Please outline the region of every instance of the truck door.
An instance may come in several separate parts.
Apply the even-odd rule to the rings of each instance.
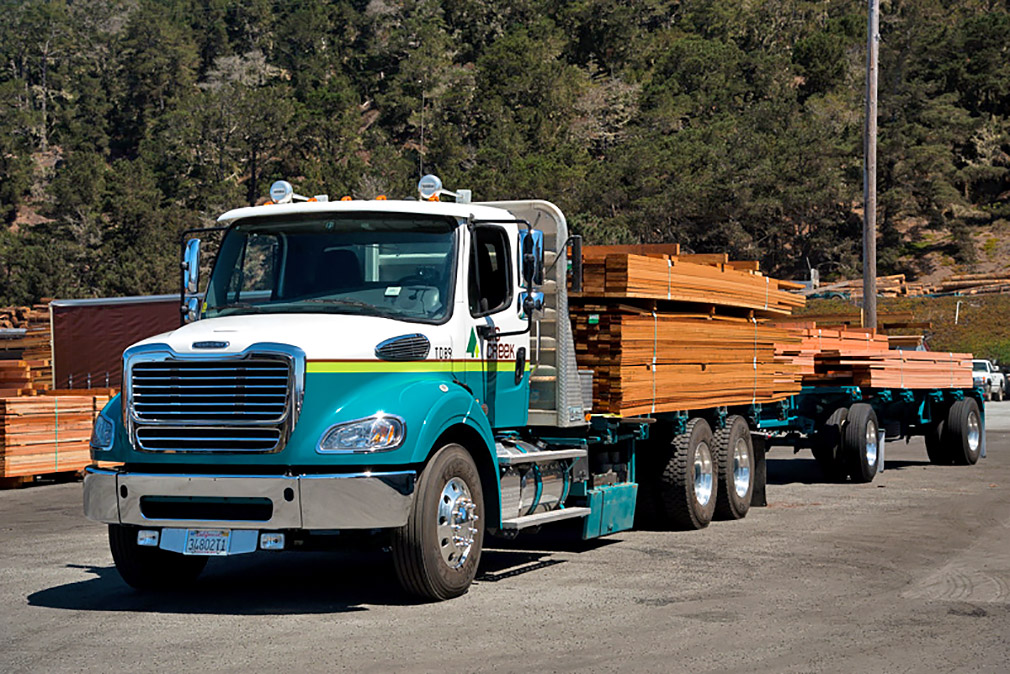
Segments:
[[[500,334],[521,332],[526,326],[519,299],[514,238],[504,226],[479,225],[472,228],[471,243],[468,263],[467,292],[469,317],[467,334],[464,338],[467,375],[474,394],[483,404],[493,427],[501,428],[525,425],[528,417],[529,379],[528,374],[529,334]]]

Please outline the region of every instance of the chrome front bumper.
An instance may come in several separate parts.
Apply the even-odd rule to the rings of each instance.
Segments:
[[[90,519],[101,522],[152,526],[245,529],[369,529],[396,527],[405,525],[413,499],[416,473],[412,471],[377,473],[331,474],[286,476],[132,473],[88,467],[84,479],[84,514]],[[144,516],[141,500],[147,497],[173,497],[269,499],[272,504],[270,518],[265,520],[156,519]]]

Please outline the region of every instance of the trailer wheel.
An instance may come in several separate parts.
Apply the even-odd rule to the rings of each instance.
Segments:
[[[868,403],[856,403],[850,407],[845,427],[842,434],[842,442],[843,456],[848,467],[848,472],[854,482],[867,483],[872,481],[878,469],[879,456],[878,437],[879,426],[875,412]]]
[[[954,403],[949,410],[946,424],[947,434],[946,444],[952,463],[959,465],[974,465],[979,459],[981,448],[982,423],[978,404],[974,398],[969,397]]]
[[[733,520],[745,517],[749,509],[753,491],[754,452],[749,425],[744,417],[736,415],[727,418],[725,426],[714,434],[714,443],[719,472],[719,486],[717,493],[715,515],[718,519]]]
[[[484,503],[478,471],[470,454],[459,444],[448,444],[438,451],[421,474],[406,525],[395,530],[392,543],[394,566],[399,581],[407,592],[427,599],[439,601],[459,596],[465,593],[474,579],[481,556],[484,528],[481,519],[484,515]]]
[[[849,409],[842,407],[837,409],[830,415],[817,432],[812,449],[813,454],[826,479],[833,482],[842,481],[845,477],[845,468],[842,458],[842,430],[848,417]]]
[[[718,493],[717,466],[713,450],[713,435],[709,424],[703,419],[695,418],[688,421],[684,432],[673,439],[672,451],[661,476],[661,493],[665,514],[673,526],[683,529],[702,529],[710,523],[714,514]]]
[[[946,435],[946,421],[940,420],[931,426],[924,438],[926,447],[927,455],[931,463],[935,465],[952,465],[953,459]]]
[[[110,523],[108,530],[110,548],[116,568],[123,580],[134,589],[145,591],[170,590],[184,587],[196,580],[206,566],[207,557],[182,555],[153,547],[141,546],[137,544],[138,528]]]

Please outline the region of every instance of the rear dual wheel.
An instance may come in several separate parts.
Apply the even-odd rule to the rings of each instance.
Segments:
[[[684,432],[674,437],[669,455],[660,477],[659,491],[666,524],[679,529],[702,529],[710,523],[715,512],[719,489],[717,455],[714,450],[714,437],[709,425],[704,419],[694,418],[687,422]]]
[[[727,520],[742,519],[749,510],[753,493],[754,450],[749,426],[746,420],[741,416],[734,415],[727,418],[724,426],[714,434],[714,442],[718,459],[719,475],[719,485],[716,495],[715,518]]]
[[[848,478],[857,483],[868,483],[872,481],[879,468],[879,423],[871,405],[864,403],[856,403],[848,408],[837,408],[823,423],[815,439],[813,453],[826,478],[832,481],[842,481]]]
[[[974,465],[981,456],[982,426],[980,409],[977,400],[969,397],[955,402],[949,407],[946,417],[937,422],[925,437],[927,453],[931,462],[937,465]]]

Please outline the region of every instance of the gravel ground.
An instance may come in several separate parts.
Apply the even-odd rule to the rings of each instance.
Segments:
[[[389,561],[382,554],[264,553],[212,562],[192,592],[168,595],[137,595],[124,585],[113,568],[103,527],[82,517],[80,483],[0,491],[0,672],[265,670],[440,671],[700,671],[849,672],[1008,671],[1010,641],[1010,402],[988,405],[988,457],[972,468],[929,466],[921,440],[887,445],[887,470],[870,485],[823,484],[810,454],[776,449],[769,454],[769,507],[753,510],[743,522],[717,522],[704,531],[677,533],[634,531],[587,543],[549,531],[486,551],[478,581],[465,597],[443,604],[414,604],[399,594]]]

